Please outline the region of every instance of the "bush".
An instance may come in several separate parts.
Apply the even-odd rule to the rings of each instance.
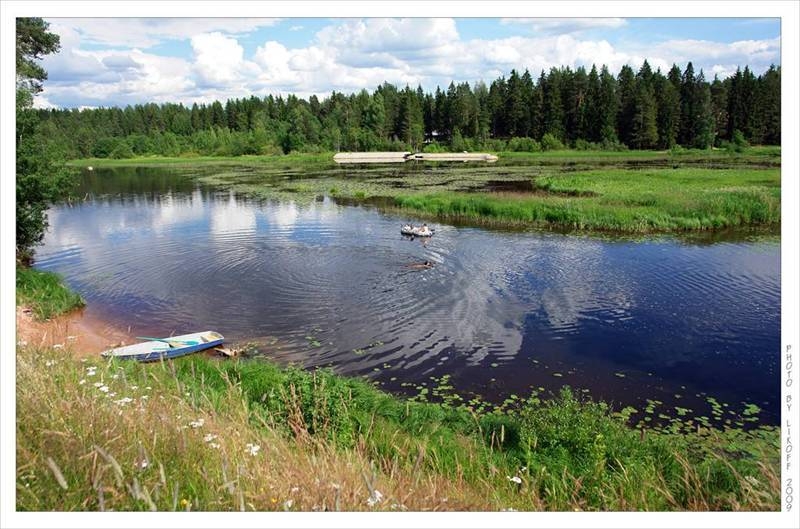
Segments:
[[[107,137],[97,140],[92,150],[92,156],[99,158],[106,158],[110,157],[111,153],[115,150],[119,143],[119,139],[112,137]]]
[[[440,153],[447,152],[446,148],[437,142],[434,141],[428,144],[423,147],[423,152],[428,153]]]
[[[125,140],[119,142],[117,146],[110,153],[109,157],[113,159],[128,159],[134,157],[134,153],[130,146]]]
[[[532,138],[524,137],[517,137],[510,139],[507,145],[507,150],[514,152],[538,152],[542,150],[542,146]]]
[[[628,146],[622,143],[617,140],[613,140],[605,139],[600,143],[600,148],[605,151],[612,151],[619,152],[628,150]]]
[[[600,150],[600,145],[583,139],[577,139],[575,142],[575,149],[583,151],[595,151]]]
[[[732,141],[725,146],[727,150],[732,151],[737,153],[741,153],[750,146],[741,130],[735,129],[732,136]]]
[[[551,133],[546,133],[542,138],[541,143],[541,147],[543,151],[561,150],[565,149],[563,143]]]
[[[483,144],[483,149],[496,152],[501,152],[507,150],[507,144],[504,140],[500,139],[487,139]]]

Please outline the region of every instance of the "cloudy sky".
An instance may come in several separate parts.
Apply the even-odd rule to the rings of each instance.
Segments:
[[[303,18],[271,19],[237,18],[141,18],[46,18],[52,31],[61,36],[62,52],[46,58],[43,64],[50,76],[36,104],[41,107],[93,107],[155,102],[206,102],[244,96],[294,93],[302,97],[328,95],[333,90],[348,93],[366,88],[371,91],[385,80],[400,85],[422,85],[427,92],[452,81],[488,82],[515,69],[538,73],[553,66],[608,65],[614,74],[626,63],[638,69],[643,59],[665,71],[675,62],[683,69],[687,61],[692,61],[697,72],[701,67],[710,80],[716,73],[723,77],[748,64],[759,75],[772,64],[780,64],[780,18],[705,18],[683,19],[657,18],[524,18],[415,18],[411,19],[353,18]]]

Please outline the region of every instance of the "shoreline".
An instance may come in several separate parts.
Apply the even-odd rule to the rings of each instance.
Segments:
[[[70,350],[77,359],[98,356],[103,351],[113,347],[134,343],[135,339],[131,333],[97,317],[88,315],[85,308],[77,309],[44,321],[39,321],[35,319],[31,310],[23,305],[17,305],[16,310],[16,342],[18,346],[63,349]]]

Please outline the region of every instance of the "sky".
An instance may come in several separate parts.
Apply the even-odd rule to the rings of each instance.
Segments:
[[[455,82],[490,82],[514,69],[531,71],[534,77],[550,67],[608,65],[614,75],[626,63],[638,70],[644,60],[665,72],[675,63],[682,69],[692,60],[696,72],[702,69],[709,80],[716,74],[723,78],[748,64],[758,75],[780,60],[780,18],[370,18],[45,18],[61,39],[61,52],[44,58],[43,65],[49,74],[43,93],[37,97],[36,106],[75,108],[124,105],[151,102],[202,103],[231,98],[294,93],[305,98],[313,94],[324,97],[335,91],[349,93],[366,89],[370,92],[385,81],[401,86],[421,86],[428,92]]]

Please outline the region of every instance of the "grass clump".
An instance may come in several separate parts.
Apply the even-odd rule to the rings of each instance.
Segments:
[[[414,402],[383,393],[365,380],[341,377],[327,370],[307,371],[256,360],[218,362],[198,356],[154,364],[77,362],[62,351],[18,350],[17,495],[20,510],[286,510],[632,510],[778,510],[779,436],[775,429],[719,431],[700,436],[635,430],[613,415],[605,404],[580,399],[567,389],[550,401],[518,399],[518,405],[506,411],[482,412],[467,404]]]
[[[27,305],[38,319],[43,320],[84,306],[84,301],[79,295],[68,288],[57,274],[24,267],[17,267],[16,280],[17,304]]]

